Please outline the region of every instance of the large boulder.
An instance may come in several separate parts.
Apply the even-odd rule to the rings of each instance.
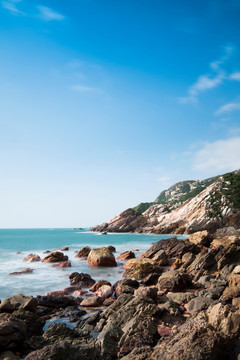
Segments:
[[[135,258],[135,253],[131,251],[125,251],[121,253],[120,253],[118,257],[116,258],[119,259],[126,260]]]
[[[114,256],[110,250],[106,247],[102,247],[97,249],[92,249],[89,254],[87,259],[90,266],[98,266],[109,267],[113,267],[117,266],[117,264]]]
[[[153,273],[157,273],[161,274],[162,272],[162,268],[158,265],[156,263],[144,262],[138,261],[140,262],[137,262],[125,271],[124,275],[123,273],[123,278],[130,278],[138,280],[140,280]],[[142,259],[135,259],[138,260],[144,260]]]
[[[192,281],[192,277],[188,274],[183,272],[180,272],[175,270],[171,270],[164,273],[159,277],[158,282],[158,287],[160,291],[169,292],[169,291],[174,292],[182,291],[191,286]]]
[[[210,246],[209,245],[212,239],[208,231],[207,230],[203,230],[203,231],[196,232],[191,235],[188,237],[188,241],[196,245]]]
[[[82,248],[76,253],[75,257],[80,258],[87,258],[91,250],[91,248],[87,246],[86,246]]]
[[[61,252],[58,251],[54,252],[46,256],[42,261],[42,262],[49,263],[60,262],[67,261],[68,260],[68,256],[65,255]]]

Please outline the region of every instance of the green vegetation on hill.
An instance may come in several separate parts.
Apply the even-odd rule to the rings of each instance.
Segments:
[[[153,202],[148,202],[144,203],[141,203],[135,207],[133,209],[139,214],[141,214],[147,210],[151,205],[156,204]]]

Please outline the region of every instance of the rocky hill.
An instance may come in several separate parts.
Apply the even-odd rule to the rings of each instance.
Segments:
[[[206,229],[214,232],[217,228],[225,226],[240,226],[240,169],[236,171],[219,176],[214,177],[201,181],[183,181],[176,184],[161,193],[154,202],[148,203],[142,203],[135,207],[124,211],[120,215],[109,221],[92,229],[94,231],[123,232],[141,232],[164,233],[174,233],[178,234],[189,233]]]

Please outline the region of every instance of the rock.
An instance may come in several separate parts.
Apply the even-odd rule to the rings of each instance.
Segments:
[[[122,294],[133,294],[136,288],[137,289],[139,287],[139,283],[135,280],[131,279],[124,279],[126,280],[121,280],[114,284],[115,293],[117,298]]]
[[[5,352],[0,355],[0,360],[21,360],[21,358],[13,353],[14,352],[8,351]]]
[[[70,322],[75,322],[79,320],[79,318],[87,313],[85,310],[81,309],[80,309],[76,306],[69,306],[59,312],[55,315],[61,318],[63,317],[65,318],[68,317]]]
[[[232,305],[238,308],[239,310],[240,308],[240,297],[235,297],[237,298],[233,298],[232,301]]]
[[[34,313],[30,311],[19,308],[20,309],[14,311],[12,314],[15,317],[25,322],[27,326],[27,340],[33,336],[38,336],[42,335],[42,330],[45,324],[45,320],[40,318]]]
[[[71,267],[71,262],[67,261],[62,261],[64,262],[60,262],[51,266],[51,267],[56,268],[66,268]]]
[[[160,275],[159,273],[153,273],[146,276],[146,277],[141,280],[141,284],[143,284],[147,286],[154,285],[156,285],[158,281],[158,279]]]
[[[26,338],[27,332],[27,326],[24,321],[21,320],[9,314],[5,313],[1,314],[0,315],[0,348],[2,351],[4,350],[8,350],[15,349],[18,345],[19,347]]]
[[[182,263],[181,259],[176,259],[174,263],[171,265],[171,269],[179,269],[181,267]]]
[[[48,296],[37,296],[36,298],[38,302],[38,305],[44,307],[51,309],[53,309],[66,308],[66,307],[79,305],[79,303],[77,299],[71,296],[65,295],[50,295]]]
[[[194,275],[196,280],[202,276],[206,274],[212,273],[216,271],[217,269],[217,261],[216,257],[218,253],[218,249],[211,251],[207,253],[201,253],[197,255],[195,259],[187,269],[188,272]]]
[[[207,230],[203,230],[203,231],[196,232],[191,235],[188,237],[188,241],[196,245],[201,245],[209,247],[207,246],[209,246],[212,239],[208,231]]]
[[[150,359],[153,360],[157,359],[166,360],[177,360],[181,359],[188,360],[202,360],[225,359],[229,358],[227,354],[223,355],[226,348],[226,340],[228,344],[239,336],[239,329],[240,325],[239,316],[239,311],[235,312],[230,308],[219,303],[219,304],[209,307],[208,311],[203,311],[189,318],[183,325],[179,327],[177,331],[156,345]]]
[[[96,266],[113,267],[117,266],[117,264],[114,256],[110,250],[108,249],[110,248],[103,247],[102,248],[96,249],[91,250],[91,251],[89,254],[87,259],[90,266]]]
[[[26,268],[22,270],[9,273],[9,275],[17,275],[28,274],[33,272],[33,269],[29,268]]]
[[[144,287],[142,286],[140,287],[134,291],[134,296],[145,296],[150,297],[156,304],[157,302],[157,288],[155,287]]]
[[[158,287],[160,291],[164,291],[166,292],[170,291],[172,292],[176,292],[184,290],[191,285],[192,279],[192,278],[189,274],[181,272],[179,272],[175,270],[171,270],[164,273],[159,277],[158,282]]]
[[[41,260],[40,256],[36,254],[30,254],[26,256],[23,260],[23,261],[28,262],[36,262]]]
[[[156,253],[155,254],[152,259],[154,260],[152,261],[155,261],[158,265],[165,266],[168,264],[168,258],[166,252],[164,250],[160,250]]]
[[[85,359],[98,360],[99,358],[99,349],[93,344],[95,343],[88,342],[84,339],[74,339],[72,340],[66,339],[64,340],[60,340],[51,345],[46,346],[41,349],[34,351],[25,357],[25,360],[87,360]]]
[[[98,290],[101,286],[106,285],[112,286],[110,285],[112,284],[108,281],[104,280],[100,280],[98,281],[94,284],[92,286],[90,289],[90,291],[94,292]]]
[[[142,257],[147,258],[145,257],[150,258],[152,259],[160,250],[164,250],[167,256],[167,257],[172,258],[177,258],[175,257],[181,258],[185,253],[190,252],[196,254],[200,252],[200,249],[195,245],[186,240],[182,240],[175,238],[177,237],[171,237],[173,238],[164,239],[157,242],[150,247],[150,249],[142,253]]]
[[[240,236],[240,232],[233,227],[231,226],[227,227],[225,227],[217,229],[215,233],[216,238],[217,237],[234,236]]]
[[[112,253],[115,252],[116,252],[116,248],[113,246],[111,245],[107,247]]]
[[[232,300],[232,299],[240,297],[240,288],[238,287],[226,287],[221,296],[220,299],[221,300],[224,302],[231,302]]]
[[[54,324],[50,324],[50,325],[44,333],[43,336],[44,339],[48,341],[48,343],[53,343],[61,337],[64,338],[68,337],[70,338],[74,338],[74,335],[73,330],[70,329],[66,327],[66,324],[60,323],[56,323]]]
[[[236,274],[240,274],[240,265],[238,265],[234,268],[233,273]]]
[[[167,294],[167,298],[171,301],[172,301],[178,304],[182,304],[188,302],[192,299],[196,297],[197,295],[195,293],[187,292],[168,292]]]
[[[69,247],[67,246],[65,246],[59,249],[62,251],[68,251],[69,249]]]
[[[156,264],[152,264],[149,262],[143,262],[139,261],[139,262],[127,269],[123,275],[123,278],[130,278],[138,280],[140,280],[153,273],[157,273],[161,274],[163,272],[162,271],[161,267]]]
[[[96,295],[100,297],[104,300],[107,298],[111,297],[112,293],[113,295],[113,290],[111,286],[107,285],[103,285],[95,292],[95,296]]]
[[[196,297],[191,300],[186,304],[185,305],[186,311],[192,315],[201,311],[202,310],[206,309],[213,301],[209,298],[205,297],[201,297],[200,296]]]
[[[130,251],[125,251],[121,253],[120,254],[117,258],[118,259],[126,260],[130,259],[135,258],[135,256],[134,252]]]
[[[75,256],[75,257],[82,258],[87,258],[91,250],[91,248],[87,246],[84,247],[78,251],[76,255]]]
[[[194,254],[193,254],[189,252],[188,252],[183,255],[181,261],[182,259],[182,265],[183,263],[182,267],[184,268],[186,268],[194,261],[195,257]]]
[[[45,257],[42,261],[42,262],[49,263],[60,262],[67,261],[68,260],[68,256],[65,255],[61,252],[58,251],[51,253]]]
[[[122,360],[147,360],[149,359],[151,354],[153,350],[151,346],[142,346],[140,347],[134,348],[130,353],[125,356],[120,359]]]
[[[101,305],[102,305],[102,304],[104,300],[104,299],[98,296],[95,296],[91,297],[83,299],[83,300],[80,304],[81,306],[88,307],[97,307]]]
[[[33,312],[35,312],[38,304],[37,299],[31,296],[24,296],[24,295],[20,293],[12,297],[6,299],[1,302],[0,307],[0,312],[6,312],[11,313],[16,310],[18,309],[22,309],[27,310]]]
[[[87,288],[92,286],[95,284],[95,280],[93,280],[89,274],[83,273],[73,272],[69,277],[71,286],[72,285],[78,285],[84,288]]]
[[[126,262],[123,266],[124,269],[127,270],[131,268],[132,266],[146,264],[144,263],[148,263],[152,264],[157,265],[155,261],[147,258],[134,258],[136,259],[131,259]]]

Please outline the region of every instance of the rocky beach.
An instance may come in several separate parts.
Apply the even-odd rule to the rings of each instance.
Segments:
[[[122,279],[113,284],[105,279],[96,282],[89,274],[73,272],[69,277],[69,287],[61,291],[35,297],[19,294],[2,300],[0,307],[0,359],[52,360],[111,359],[137,360],[152,359],[210,359],[239,359],[240,346],[240,232],[231,226],[217,230],[214,234],[204,231],[194,233],[185,240],[174,237],[155,242],[148,250],[135,257],[134,249],[129,249],[119,255],[123,262],[124,273]],[[110,246],[96,250],[85,247],[76,254],[80,258],[87,258],[89,266],[116,266],[114,247]],[[59,266],[65,266],[67,259],[63,252],[59,251],[46,255],[44,260]],[[28,259],[33,261],[38,259],[32,255]]]

